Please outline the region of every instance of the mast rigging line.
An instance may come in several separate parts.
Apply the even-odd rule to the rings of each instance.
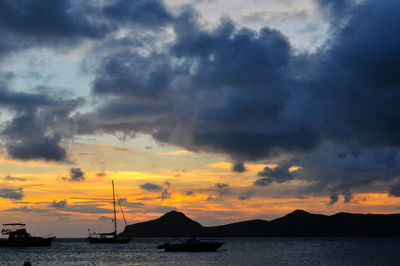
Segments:
[[[127,224],[124,213],[122,208],[118,194],[116,193],[117,198],[120,209],[125,223],[125,226],[127,226]]]
[[[112,180],[113,197],[113,201],[114,213],[114,230],[115,228],[114,234],[117,235],[117,231],[116,216],[115,201],[115,193],[114,184],[114,180]]]

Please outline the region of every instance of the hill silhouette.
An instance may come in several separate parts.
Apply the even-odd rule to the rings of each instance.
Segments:
[[[181,212],[173,211],[167,213],[157,219],[145,222],[128,225],[121,234],[122,236],[145,237],[199,236],[204,237],[396,237],[400,236],[400,214],[364,214],[338,213],[332,216],[317,214],[312,214],[302,210],[297,210],[284,216],[270,221],[262,220],[252,220],[217,226],[204,227],[199,223],[189,218]]]
[[[172,236],[190,236],[199,234],[202,230],[203,226],[197,222],[193,221],[181,212],[174,211],[170,211],[157,219],[145,222],[128,225],[125,229],[120,235],[130,235],[147,237]]]

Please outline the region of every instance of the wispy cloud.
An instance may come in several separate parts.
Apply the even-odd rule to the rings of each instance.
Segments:
[[[193,153],[187,150],[176,150],[178,151],[164,152],[160,152],[155,154],[158,155],[169,156],[182,155],[187,155]]]
[[[58,201],[54,200],[51,204],[50,206],[57,209],[65,209],[67,206],[67,200],[62,200]]]
[[[22,200],[24,196],[24,193],[23,188],[2,188],[4,189],[0,189],[0,197],[2,198],[14,200]]]
[[[138,186],[144,190],[152,192],[154,191],[158,191],[162,190],[162,187],[158,185],[151,183],[146,183]]]
[[[215,191],[214,195],[210,195],[207,199],[209,201],[219,201],[224,200],[226,195],[230,194],[231,190],[229,184],[221,183],[217,183],[215,186]]]
[[[250,190],[240,193],[238,199],[241,200],[246,200],[252,197],[252,195],[254,195],[256,191],[252,190]]]
[[[15,177],[8,175],[4,178],[4,180],[9,181],[18,181],[22,182],[27,181],[27,180],[28,179],[19,177]]]

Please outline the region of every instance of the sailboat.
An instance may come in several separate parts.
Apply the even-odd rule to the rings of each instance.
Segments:
[[[117,235],[117,223],[115,197],[114,180],[112,180],[113,197],[114,217],[114,231],[109,233],[89,233],[88,240],[90,243],[94,244],[98,243],[111,244],[124,244],[128,243],[131,239],[131,237],[122,237]],[[125,223],[126,227],[127,225],[122,209],[120,202],[118,197],[118,201]]]

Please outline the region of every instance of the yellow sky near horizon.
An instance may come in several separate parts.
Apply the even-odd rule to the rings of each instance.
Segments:
[[[265,162],[245,164],[247,171],[238,174],[231,170],[233,165],[227,158],[214,154],[194,153],[171,147],[163,147],[154,143],[142,148],[132,148],[132,143],[110,144],[80,143],[70,148],[70,156],[74,164],[60,164],[37,161],[24,162],[12,160],[3,155],[0,159],[0,184],[2,189],[23,189],[23,197],[20,201],[0,197],[0,211],[2,215],[1,223],[18,222],[28,223],[33,233],[44,234],[50,231],[60,237],[85,237],[88,228],[98,231],[111,230],[112,202],[111,179],[115,180],[117,194],[121,199],[128,223],[135,223],[157,218],[166,212],[172,210],[182,211],[188,216],[206,226],[223,224],[252,219],[271,219],[279,217],[297,209],[301,209],[314,213],[333,214],[339,212],[378,213],[389,213],[398,212],[399,198],[391,197],[385,192],[367,193],[355,193],[351,202],[346,205],[340,195],[339,201],[333,206],[328,205],[329,199],[328,195],[312,195],[300,198],[296,191],[307,183],[300,181],[292,181],[279,184],[274,183],[266,187],[256,187],[252,185],[257,178],[257,174],[267,166],[273,168],[278,165]],[[68,170],[73,167],[79,168],[84,172],[85,180],[78,182],[70,182]],[[157,186],[152,190],[147,190],[141,187],[147,183]],[[227,189],[218,189],[217,184],[227,184]],[[120,216],[118,225],[121,231],[124,225]],[[239,199],[240,195],[248,195],[243,199]]]

